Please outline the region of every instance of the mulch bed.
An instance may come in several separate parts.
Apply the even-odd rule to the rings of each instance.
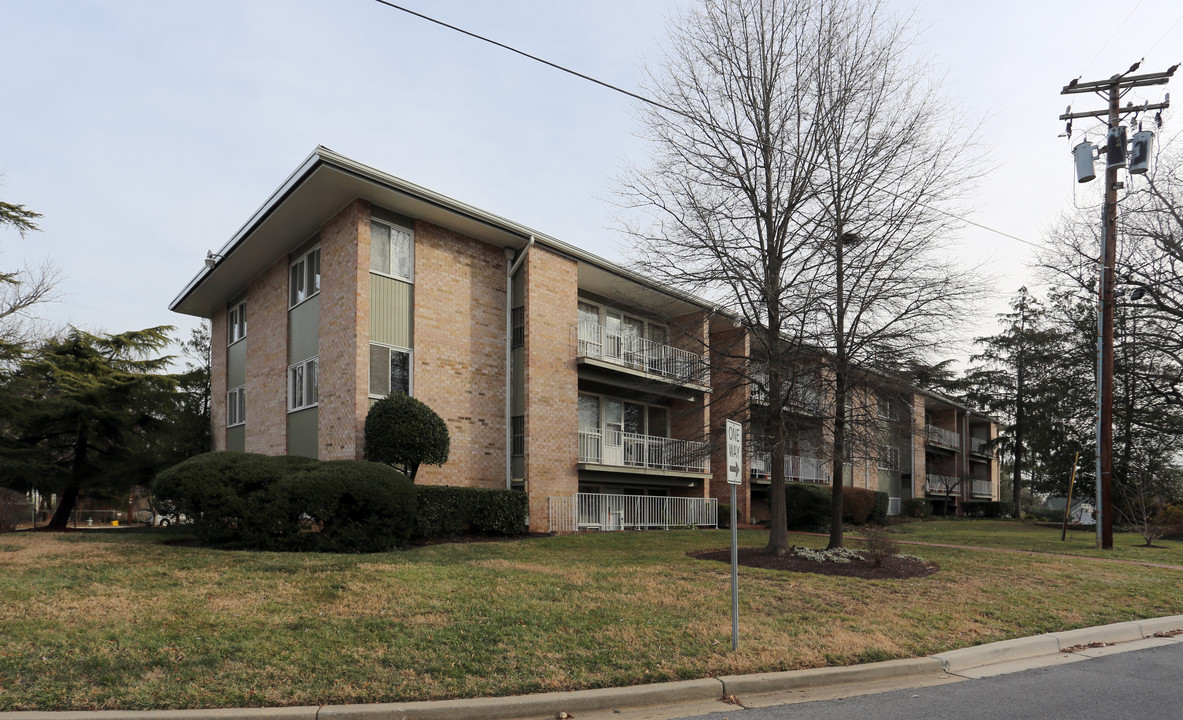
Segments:
[[[938,571],[939,566],[934,563],[896,556],[889,557],[878,567],[873,567],[869,562],[854,560],[848,563],[822,562],[804,559],[793,554],[793,548],[783,556],[772,555],[759,548],[739,548],[738,553],[738,563],[742,566],[793,572],[804,572],[836,576],[857,577],[867,579],[902,579],[926,577]],[[691,557],[708,560],[714,560],[730,564],[731,553],[730,548],[688,553]]]

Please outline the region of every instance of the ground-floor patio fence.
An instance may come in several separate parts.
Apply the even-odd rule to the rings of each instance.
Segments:
[[[665,529],[687,527],[718,527],[718,499],[691,498],[593,493],[578,493],[571,497],[549,497],[549,524],[551,532],[568,533],[584,530],[620,530]]]

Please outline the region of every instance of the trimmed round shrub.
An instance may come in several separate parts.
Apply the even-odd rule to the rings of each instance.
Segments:
[[[416,514],[415,488],[405,476],[389,467],[377,463],[350,460],[317,463],[285,479],[276,490],[277,497],[289,513],[297,509],[306,515],[306,521],[320,532],[304,533],[303,540],[314,549],[333,552],[380,552],[404,547],[410,538]]]
[[[365,459],[389,465],[407,476],[413,482],[421,464],[442,465],[448,460],[450,443],[447,426],[441,417],[425,404],[415,398],[399,393],[393,393],[376,402],[369,410],[364,427]]]

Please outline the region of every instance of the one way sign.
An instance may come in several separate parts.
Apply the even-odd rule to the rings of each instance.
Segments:
[[[726,435],[726,451],[727,483],[739,486],[742,482],[742,426],[738,422],[728,419],[725,423]]]

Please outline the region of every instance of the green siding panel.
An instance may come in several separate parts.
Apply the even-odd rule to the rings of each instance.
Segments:
[[[232,451],[245,452],[245,425],[237,425],[226,429],[226,449]]]
[[[316,295],[290,310],[289,315],[289,364],[294,364],[318,355],[319,317],[320,295]]]
[[[314,407],[287,414],[287,434],[288,454],[318,458],[318,408]]]
[[[239,341],[228,347],[227,354],[227,390],[234,389],[245,384],[246,339]]]
[[[413,314],[413,286],[408,283],[376,274],[370,274],[370,338],[372,342],[412,349],[413,345],[412,318]]]

